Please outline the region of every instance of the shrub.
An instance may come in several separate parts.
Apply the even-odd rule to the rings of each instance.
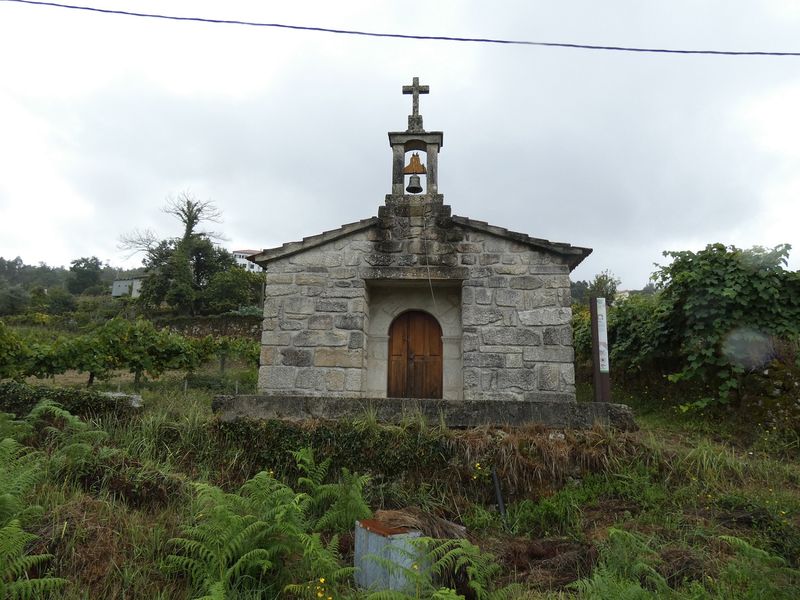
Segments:
[[[0,412],[8,412],[20,417],[27,416],[40,401],[47,400],[57,403],[72,414],[86,418],[93,418],[113,414],[124,418],[131,415],[135,409],[122,399],[90,390],[41,386],[32,386],[18,381],[0,382]]]

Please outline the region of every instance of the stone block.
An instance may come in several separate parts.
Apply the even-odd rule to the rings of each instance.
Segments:
[[[345,314],[336,316],[334,322],[335,327],[339,329],[354,330],[363,330],[364,324],[364,316],[359,314]]]
[[[471,278],[467,279],[463,282],[463,286],[472,287],[485,287],[486,283],[486,278]]]
[[[261,344],[267,346],[288,346],[291,338],[291,334],[287,332],[264,331],[262,334]]]
[[[381,254],[369,254],[364,256],[365,262],[372,266],[387,266],[391,265],[394,259],[393,255]]]
[[[573,363],[568,363],[566,364],[562,364],[560,368],[561,379],[562,387],[565,389],[569,389],[570,386],[574,386],[575,382],[575,371]]]
[[[531,347],[523,349],[523,357],[525,361],[540,363],[541,362],[556,362],[573,364],[574,356],[574,351],[572,347],[564,346],[539,346],[537,347]]]
[[[267,285],[284,284],[292,284],[294,276],[290,273],[266,273],[265,278]]]
[[[326,314],[316,314],[309,317],[308,322],[308,330],[328,330],[332,328],[333,324],[333,316]]]
[[[469,305],[474,303],[475,292],[474,288],[464,288],[462,291],[462,305]]]
[[[473,369],[465,368],[463,372],[463,382],[465,390],[471,389],[476,390],[480,389],[480,369]]]
[[[348,342],[347,335],[331,331],[302,331],[295,334],[292,341],[295,346],[302,347],[334,347],[347,345]]]
[[[375,244],[375,248],[376,252],[381,253],[393,253],[400,252],[403,247],[403,242],[398,240],[383,240],[385,241],[380,241]]]
[[[484,288],[476,288],[475,291],[475,298],[476,304],[485,305],[491,304],[493,295],[493,290],[488,289]]]
[[[293,285],[266,285],[264,289],[265,297],[276,297],[285,296],[293,294],[297,292],[297,288]]]
[[[544,307],[535,310],[519,311],[518,315],[520,322],[524,325],[532,326],[555,325],[562,325],[571,322],[571,308],[550,308]]]
[[[462,349],[464,353],[468,352],[477,351],[479,344],[479,335],[472,333],[464,333],[462,337]]]
[[[347,369],[345,372],[345,389],[348,391],[360,391],[362,387],[362,369]]]
[[[559,387],[560,370],[558,365],[546,364],[538,366],[538,389],[541,391],[557,391]]]
[[[497,370],[493,370],[489,371],[483,370],[481,374],[480,386],[483,391],[496,390],[497,388],[497,384],[498,374]]]
[[[325,386],[327,390],[336,391],[340,391],[344,389],[345,375],[343,371],[339,370],[327,370],[325,377]]]
[[[341,252],[321,250],[316,251],[301,252],[289,257],[289,262],[296,265],[304,265],[312,267],[334,267],[342,265],[343,257]]]
[[[299,366],[306,367],[312,365],[312,352],[309,350],[305,350],[290,348],[281,349],[281,364],[287,366]]]
[[[366,313],[367,307],[366,301],[363,297],[359,298],[350,299],[349,304],[349,313]]]
[[[260,370],[260,384],[261,386],[263,374],[263,384],[266,389],[294,389],[297,370],[295,367],[281,366],[270,366],[264,367]]]
[[[346,312],[348,308],[347,301],[345,300],[338,300],[323,298],[321,298],[316,300],[316,310],[320,312]]]
[[[498,265],[494,267],[494,272],[498,274],[509,275],[523,275],[527,273],[528,269],[527,265],[515,264],[506,264],[504,265]]]
[[[509,283],[509,278],[505,276],[496,275],[488,277],[486,283],[487,287],[494,288],[501,288],[508,287]]]
[[[347,288],[335,287],[324,289],[322,296],[325,298],[356,298],[363,297],[365,293],[364,289],[355,288],[349,287]]]
[[[559,305],[563,307],[572,307],[572,301],[571,292],[570,288],[561,288],[557,290]]]
[[[266,318],[273,318],[278,316],[282,301],[272,298],[266,298],[264,304],[264,309],[263,316]]]
[[[502,253],[506,251],[509,246],[509,242],[502,238],[488,237],[484,243],[484,251],[492,253]]]
[[[488,345],[503,346],[537,346],[541,344],[541,339],[539,333],[529,329],[517,327],[501,327],[499,328],[487,328],[482,330],[481,334],[483,342]]]
[[[464,326],[475,325],[485,325],[502,321],[503,317],[503,313],[495,308],[487,308],[475,306],[467,306],[463,308],[462,320]]]
[[[499,264],[501,256],[499,254],[491,253],[480,254],[479,264],[483,266]]]
[[[285,314],[308,315],[313,314],[315,309],[315,303],[314,299],[302,296],[288,297],[284,302],[284,310]]]
[[[461,242],[456,245],[456,251],[463,254],[477,254],[483,252],[483,246],[481,243],[471,242]]]
[[[275,329],[277,325],[277,319],[273,318],[266,318],[262,320],[262,331],[271,331]]]
[[[495,304],[499,306],[522,308],[524,300],[523,292],[519,290],[509,289],[497,289],[494,294]]]
[[[361,368],[363,363],[363,354],[362,350],[352,350],[341,348],[319,348],[315,351],[314,362],[315,366],[320,367],[346,367]]]
[[[463,365],[466,367],[482,367],[501,368],[505,366],[505,355],[496,353],[469,352],[464,355],[463,360]]]
[[[570,283],[568,275],[553,275],[548,277],[545,282],[545,287],[550,288],[570,288]]]
[[[510,287],[516,289],[537,289],[543,287],[544,283],[542,277],[529,275],[524,275],[517,277],[512,277],[510,281]]]
[[[565,329],[568,336],[569,334],[569,327],[545,327],[543,333],[543,343],[546,345],[560,345],[564,344],[565,334]]]
[[[519,353],[513,354],[505,354],[505,368],[521,368],[524,366],[523,355]]]
[[[504,390],[511,388],[515,388],[523,390],[534,390],[536,387],[536,378],[534,370],[524,369],[504,369],[497,372],[497,389]]]
[[[358,349],[364,347],[364,333],[360,331],[352,331],[349,337],[348,348],[353,349]]]
[[[299,330],[304,329],[304,323],[298,320],[280,319],[279,322],[279,329],[286,331],[295,331]]]
[[[325,387],[325,372],[322,370],[314,368],[299,368],[296,376],[295,385],[297,389],[312,390],[323,390]]]
[[[274,361],[275,353],[275,348],[270,346],[262,346],[260,351],[259,364],[261,366],[272,365]]]
[[[330,270],[330,277],[337,279],[351,279],[357,276],[357,269],[353,267],[342,267],[340,268],[335,268]]]
[[[525,290],[524,293],[525,296],[523,308],[529,310],[545,307],[555,307],[559,306],[557,298],[557,291],[549,289],[537,289],[535,290]]]
[[[472,254],[465,254],[460,256],[460,263],[463,265],[475,265],[477,260],[476,255]]]
[[[321,286],[326,285],[327,279],[324,275],[320,274],[310,273],[299,273],[294,276],[294,280],[295,284],[300,285],[310,285]]]

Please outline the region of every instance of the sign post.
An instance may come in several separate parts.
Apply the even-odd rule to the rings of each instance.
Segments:
[[[590,308],[592,335],[594,400],[598,402],[611,402],[610,367],[608,345],[606,302],[605,298],[590,299]]]

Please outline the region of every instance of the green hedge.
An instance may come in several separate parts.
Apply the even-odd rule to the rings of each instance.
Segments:
[[[92,390],[41,386],[32,386],[24,383],[13,381],[0,382],[0,411],[13,414],[20,418],[26,416],[39,401],[46,399],[56,402],[74,415],[87,418],[113,414],[120,416],[126,416],[132,413],[135,409],[125,402],[117,398],[100,393]]]

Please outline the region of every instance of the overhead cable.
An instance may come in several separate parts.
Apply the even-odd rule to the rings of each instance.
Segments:
[[[481,43],[485,44],[518,45],[586,50],[643,53],[691,55],[734,56],[800,57],[800,52],[715,50],[711,49],[676,49],[587,44],[487,38],[446,36],[420,35],[341,29],[276,23],[170,15],[119,10],[32,0],[0,0],[0,2],[11,2],[92,12],[105,14],[176,21],[272,28],[313,32],[382,38],[431,41]]]

